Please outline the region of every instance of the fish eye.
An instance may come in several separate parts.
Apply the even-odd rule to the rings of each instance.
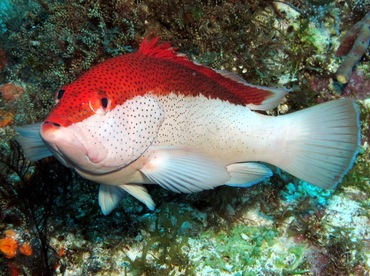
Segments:
[[[108,99],[106,98],[102,98],[101,101],[102,106],[105,110],[108,106]]]
[[[103,97],[99,99],[101,100],[96,101],[96,100],[89,101],[89,105],[92,111],[95,113],[99,115],[104,115],[110,111],[111,104],[111,100],[109,98]]]
[[[56,95],[56,100],[55,98],[56,102],[60,102],[58,101],[63,97],[65,90],[62,89],[58,91]]]

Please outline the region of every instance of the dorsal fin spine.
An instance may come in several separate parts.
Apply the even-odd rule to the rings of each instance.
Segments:
[[[138,52],[147,56],[170,60],[182,61],[186,61],[190,62],[190,61],[186,55],[176,52],[177,48],[172,47],[170,43],[167,42],[163,43],[159,43],[159,37],[156,37],[150,40],[146,38],[143,40],[139,47]]]

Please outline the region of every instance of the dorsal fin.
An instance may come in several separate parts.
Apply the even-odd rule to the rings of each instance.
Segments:
[[[140,46],[138,52],[147,56],[170,61],[183,66],[206,77],[219,85],[229,93],[225,94],[217,93],[217,90],[211,92],[212,94],[207,95],[204,89],[202,93],[203,94],[212,98],[216,96],[217,97],[224,100],[228,100],[236,104],[242,104],[247,106],[253,110],[268,110],[277,106],[288,91],[284,89],[280,89],[272,88],[249,84],[239,76],[224,70],[215,70],[189,60],[187,56],[176,51],[176,48],[173,48],[170,43],[166,42],[162,43],[159,42],[160,37],[156,37],[148,41],[145,37]]]
[[[177,48],[173,48],[169,42],[159,43],[159,37],[155,37],[149,41],[145,38],[144,38],[139,47],[138,52],[151,57],[155,57],[164,59],[180,61],[186,61],[190,63],[192,62],[186,57],[188,56],[185,55],[177,52]]]
[[[159,37],[155,37],[149,41],[145,38],[141,44],[138,52],[147,56],[175,62],[176,64],[184,66],[194,71],[203,75],[224,88],[224,89],[230,93],[229,96],[218,94],[219,99],[228,100],[237,104],[243,104],[254,110],[268,110],[278,106],[288,90],[272,88],[249,84],[239,76],[227,71],[221,70],[215,70],[189,60],[186,55],[176,52],[169,42],[161,43],[159,41]],[[214,95],[210,94],[209,96],[213,97]],[[212,92],[217,93],[217,90]]]

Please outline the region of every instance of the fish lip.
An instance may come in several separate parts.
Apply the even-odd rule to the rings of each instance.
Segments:
[[[48,122],[44,122],[40,132],[41,136],[57,159],[64,165],[89,174],[104,174],[122,168],[114,167],[104,166],[104,162],[109,155],[109,152],[104,151],[103,147],[97,147],[93,140],[92,142],[90,137],[84,135],[79,124],[72,124],[67,127],[61,126]]]
[[[78,148],[81,155],[88,156],[88,151],[86,147],[82,142],[80,138],[70,129],[62,126],[56,123],[45,121],[41,127],[40,134],[42,138],[49,146],[54,152],[56,156],[62,159],[65,163],[74,167],[77,165],[70,156],[73,156],[73,148]],[[93,163],[89,157],[88,162]]]

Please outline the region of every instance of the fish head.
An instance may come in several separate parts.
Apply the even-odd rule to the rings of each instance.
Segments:
[[[56,94],[56,104],[41,126],[40,133],[42,138],[57,159],[66,165],[88,173],[97,174],[102,174],[115,171],[128,165],[140,157],[154,141],[157,136],[164,115],[160,103],[150,95],[138,96],[123,100],[114,93],[104,89],[89,88],[81,89],[81,85],[77,81],[72,85],[63,86]]]

